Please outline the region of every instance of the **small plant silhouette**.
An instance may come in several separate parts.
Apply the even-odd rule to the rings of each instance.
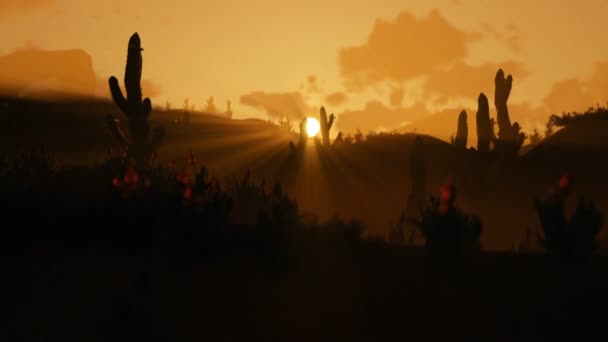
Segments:
[[[596,208],[593,201],[587,202],[581,195],[573,214],[568,218],[565,212],[565,204],[572,190],[573,179],[571,175],[566,175],[561,178],[558,190],[551,190],[548,197],[543,200],[534,199],[534,204],[543,233],[537,236],[539,244],[552,256],[563,262],[570,263],[582,262],[589,258],[597,247],[596,237],[603,224],[603,217]]]
[[[231,118],[232,120],[233,112],[231,106],[231,102],[228,98],[227,103],[226,117],[230,120]]]
[[[539,143],[542,139],[542,137],[539,132],[538,129],[534,129],[532,134],[529,136],[530,142],[531,145],[535,145]]]
[[[213,114],[217,112],[217,109],[214,103],[214,97],[212,96],[208,98],[206,102],[206,106],[204,111],[207,113],[209,113]]]
[[[439,197],[431,196],[428,206],[423,209],[421,220],[411,222],[418,226],[420,231],[426,242],[426,248],[432,255],[441,255],[450,256],[471,254],[479,251],[481,247],[480,240],[482,225],[481,221],[478,217],[465,214],[454,206],[456,195],[455,188],[451,183],[441,187]]]
[[[364,141],[364,136],[362,132],[358,129],[357,128],[357,133],[354,134],[354,142],[356,143],[360,143]]]
[[[281,115],[281,117],[278,122],[281,129],[285,130],[288,132],[292,132],[293,130],[293,122],[292,122],[290,117],[288,116]]]

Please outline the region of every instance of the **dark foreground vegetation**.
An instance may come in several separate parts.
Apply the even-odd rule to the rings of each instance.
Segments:
[[[543,254],[488,253],[479,250],[480,222],[455,208],[455,187],[447,185],[421,215],[420,227],[428,248],[406,247],[362,237],[363,227],[358,223],[333,219],[323,223],[299,211],[297,204],[283,193],[281,186],[254,182],[249,174],[222,184],[190,157],[190,169],[179,171],[163,166],[148,166],[138,170],[124,159],[114,158],[94,168],[56,168],[48,154],[36,153],[2,163],[2,231],[2,339],[8,341],[31,340],[117,341],[128,340],[298,340],[392,340],[396,339],[435,340],[464,336],[504,340],[569,338],[573,340],[592,339],[606,335],[601,319],[608,313],[608,278],[605,273],[606,259],[597,257],[577,263]]]

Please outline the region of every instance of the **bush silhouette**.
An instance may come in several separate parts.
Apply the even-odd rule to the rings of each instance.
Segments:
[[[596,208],[593,201],[587,202],[581,195],[573,213],[568,218],[565,209],[566,202],[571,192],[572,176],[563,176],[557,191],[553,190],[545,200],[534,199],[534,204],[543,233],[537,236],[540,245],[552,256],[562,262],[571,263],[583,262],[589,258],[597,247],[596,238],[603,224],[603,217]]]
[[[452,184],[441,187],[441,193],[439,197],[431,196],[428,206],[422,212],[421,220],[416,222],[422,235],[425,238],[426,248],[431,254],[438,255],[452,255],[450,256],[471,254],[480,250],[480,239],[482,227],[481,221],[478,217],[467,215],[454,206],[455,196],[456,198],[455,188]]]

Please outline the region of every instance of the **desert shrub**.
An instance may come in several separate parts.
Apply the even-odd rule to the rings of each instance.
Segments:
[[[454,205],[456,195],[454,185],[446,185],[441,188],[441,192],[439,197],[431,196],[427,207],[423,209],[421,219],[415,222],[425,240],[426,249],[432,254],[441,255],[451,255],[449,256],[470,254],[480,250],[480,241],[482,226],[481,220],[478,217],[465,214]]]
[[[285,193],[279,184],[267,190],[265,182],[254,182],[250,173],[225,187],[202,166],[198,167],[193,155],[188,156],[185,170],[178,170],[173,162],[167,166],[151,163],[142,165],[134,163],[124,156],[109,158],[98,166],[77,168],[55,167],[52,159],[42,155],[28,155],[9,161],[0,178],[0,189],[3,195],[0,213],[11,228],[3,230],[0,238],[1,250],[23,251],[40,246],[67,248],[71,250],[93,249],[113,255],[126,256],[155,255],[177,267],[189,267],[202,262],[245,258],[282,269],[296,259],[305,260],[304,255],[326,253],[340,246],[349,246],[360,239],[362,227],[354,222],[345,223],[336,219],[321,225],[315,219],[305,223],[296,202]]]
[[[559,190],[551,190],[548,197],[543,200],[535,199],[534,204],[540,223],[542,231],[538,236],[538,242],[549,254],[561,262],[572,263],[582,262],[589,258],[597,247],[596,238],[603,224],[603,217],[597,209],[593,201],[587,201],[581,195],[573,212],[569,217],[566,213],[566,203],[571,192],[572,182],[572,176],[564,176],[560,181]]]
[[[604,120],[608,119],[608,105],[604,106],[598,105],[598,106],[589,108],[584,112],[565,112],[560,115],[554,114],[551,115],[547,123],[547,126],[556,127],[564,127],[577,122],[583,121]]]

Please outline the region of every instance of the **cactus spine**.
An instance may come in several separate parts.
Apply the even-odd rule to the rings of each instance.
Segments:
[[[142,72],[142,52],[140,36],[136,33],[131,36],[129,42],[127,60],[124,81],[126,92],[126,98],[123,94],[119,85],[117,78],[113,76],[109,78],[109,85],[112,97],[115,103],[125,115],[128,120],[129,131],[131,140],[127,143],[128,153],[139,164],[145,161],[158,147],[164,135],[164,129],[160,127],[155,130],[153,138],[149,139],[149,128],[148,119],[150,115],[152,107],[151,101],[148,97],[142,100],[141,80]]]
[[[464,110],[459,114],[458,123],[456,136],[454,142],[454,143],[457,147],[465,149],[467,145],[468,135],[467,114]]]
[[[328,119],[325,108],[321,106],[320,111],[320,129],[322,137],[322,141],[324,146],[330,146],[330,142],[329,133],[335,119],[335,115],[333,114],[332,113],[329,117],[329,121]]]
[[[490,119],[489,110],[489,105],[487,97],[481,92],[478,99],[478,106],[477,117],[476,115],[478,141],[477,150],[482,153],[489,153],[490,149],[490,144],[492,137],[492,133],[493,125]]]

